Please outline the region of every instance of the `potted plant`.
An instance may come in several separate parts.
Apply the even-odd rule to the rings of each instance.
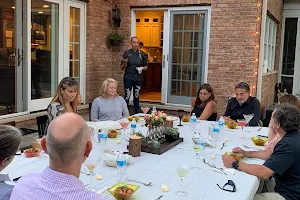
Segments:
[[[179,133],[178,128],[175,128],[169,127],[167,128],[166,129],[165,134],[165,138],[167,142],[172,142],[176,141],[179,137]]]
[[[119,46],[122,42],[124,39],[123,35],[119,34],[115,32],[113,32],[109,34],[108,33],[107,38],[108,40],[112,46]]]

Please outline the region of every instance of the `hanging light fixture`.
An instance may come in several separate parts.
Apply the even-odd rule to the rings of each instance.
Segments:
[[[114,22],[114,25],[118,27],[120,27],[121,20],[120,15],[120,9],[115,6],[112,10],[112,18]]]

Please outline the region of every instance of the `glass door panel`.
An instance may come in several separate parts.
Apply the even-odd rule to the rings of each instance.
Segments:
[[[169,84],[168,103],[183,104],[189,105],[191,101],[191,97],[195,97],[197,90],[204,81],[204,72],[205,68],[204,64],[206,37],[207,12],[186,11],[182,12],[174,11],[176,12],[171,12],[171,21],[170,53],[169,74]]]
[[[27,2],[11,0],[7,0],[5,1],[0,1],[0,83],[1,87],[0,104],[0,116],[15,113],[22,112],[27,109],[24,103],[24,91],[27,87],[23,83],[23,26],[24,21],[23,18],[23,6]]]
[[[55,3],[50,2],[41,0],[32,0],[31,3],[31,99],[34,100],[50,98],[54,96],[58,83],[58,58],[59,46],[58,42],[59,32],[59,5]]]
[[[282,65],[281,78],[282,88],[287,89],[288,94],[293,92],[293,83],[295,67],[296,49],[298,22],[298,18],[286,18],[285,21],[284,39],[283,56]]]

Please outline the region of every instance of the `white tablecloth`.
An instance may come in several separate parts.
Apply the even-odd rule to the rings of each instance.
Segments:
[[[183,123],[185,126],[179,127],[180,133],[180,137],[184,137],[184,142],[180,144],[161,155],[142,153],[140,157],[133,158],[127,168],[127,178],[132,179],[152,182],[152,186],[146,186],[132,182],[132,184],[140,185],[140,187],[132,197],[133,200],[154,200],[163,194],[162,200],[215,200],[219,199],[226,200],[233,200],[231,199],[244,200],[253,199],[259,185],[259,180],[258,178],[236,170],[234,175],[225,175],[214,171],[208,166],[203,164],[203,162],[199,162],[200,170],[193,168],[183,181],[184,190],[188,192],[188,195],[184,197],[176,196],[175,191],[180,190],[180,180],[173,167],[176,164],[189,164],[195,167],[195,152],[193,152],[193,144],[192,140],[193,132],[197,131],[208,134],[208,128],[211,122],[201,121],[197,125],[195,130],[192,130],[192,126],[188,123]],[[221,155],[237,146],[243,147],[242,145],[254,146],[250,138],[255,135],[268,135],[268,128],[263,128],[258,131],[258,127],[248,127],[252,132],[244,132],[240,129],[231,130],[224,128],[220,134],[219,140],[215,149],[206,147],[202,155],[210,162],[214,164],[218,167],[224,167],[222,162]],[[12,163],[1,172],[8,173],[12,179],[33,172],[41,172],[48,164],[49,158],[31,158],[27,159],[24,155],[16,156]],[[101,181],[94,180],[94,189],[99,190],[104,187],[110,187],[117,183],[116,168],[106,166],[102,161],[96,168],[94,172],[104,177]],[[108,139],[108,149],[115,150],[127,151],[125,139],[121,144],[116,144],[116,139]],[[216,184],[223,185],[230,179],[234,181],[237,191],[233,193],[220,190]],[[79,178],[87,185],[90,179],[88,175],[81,173]],[[95,144],[91,155],[100,155],[100,146]],[[258,159],[248,159],[246,157],[243,161],[249,163],[263,163],[263,161]],[[161,184],[166,184],[169,188],[169,192],[161,192]],[[226,147],[221,150],[220,149],[225,138],[229,140]],[[138,129],[144,133],[146,132],[146,128],[141,126],[138,122]],[[211,159],[209,155],[215,155],[215,159]],[[109,195],[108,199],[115,199]],[[125,131],[130,132],[130,128]]]

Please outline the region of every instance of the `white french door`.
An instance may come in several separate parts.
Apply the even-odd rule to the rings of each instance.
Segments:
[[[162,74],[166,74],[164,75],[162,75],[161,100],[161,101],[163,104],[167,104],[168,96],[168,89],[167,85],[168,85],[169,76],[167,76],[168,72],[169,60],[169,42],[171,41],[165,38],[169,38],[170,20],[170,11],[168,10],[166,11],[164,11],[164,26],[163,31],[164,29],[163,36],[164,40],[163,41],[163,48],[162,67]]]
[[[85,27],[85,4],[80,2],[65,0],[31,0],[31,84],[31,90],[30,111],[34,111],[46,109],[56,92],[57,87],[61,79],[64,77],[70,76],[75,78],[79,81],[80,87],[80,92],[84,101],[85,97]]]
[[[287,92],[295,95],[300,94],[300,14],[300,10],[297,12],[289,12],[289,16],[284,16],[283,20],[282,39],[282,44],[281,65],[280,74],[279,78],[282,85],[282,88],[287,90]]]

